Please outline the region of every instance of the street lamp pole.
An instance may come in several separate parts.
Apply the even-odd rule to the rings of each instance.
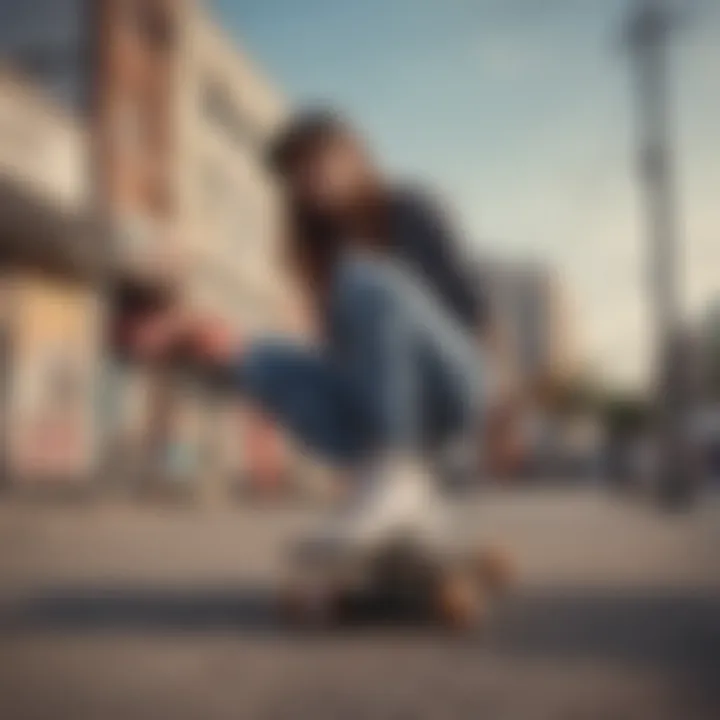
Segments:
[[[686,435],[686,380],[683,359],[679,304],[679,240],[677,198],[674,169],[669,84],[669,44],[676,27],[675,16],[664,0],[636,0],[627,29],[627,36],[634,60],[640,153],[640,170],[647,216],[649,300],[654,317],[656,370],[657,466],[658,487],[662,498],[674,504],[687,500],[692,496],[693,472]]]

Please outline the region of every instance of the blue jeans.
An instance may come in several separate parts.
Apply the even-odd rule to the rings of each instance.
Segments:
[[[238,382],[242,391],[313,452],[340,464],[350,464],[382,451],[425,452],[473,427],[480,408],[480,358],[474,338],[442,306],[418,279],[390,260],[353,255],[341,260],[331,288],[327,320],[328,343],[316,349],[281,340],[266,340],[254,344],[239,363]]]

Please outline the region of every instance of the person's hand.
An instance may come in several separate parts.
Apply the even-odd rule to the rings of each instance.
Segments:
[[[169,308],[146,316],[130,324],[128,329],[129,343],[135,353],[145,359],[159,359],[167,357],[180,345],[184,338],[188,328],[188,319],[185,313],[175,308]]]
[[[202,362],[218,365],[228,364],[240,350],[239,340],[235,332],[223,321],[208,317],[204,318],[199,317],[188,327],[187,340],[190,352],[194,357]]]
[[[225,323],[210,316],[177,309],[169,309],[149,316],[137,322],[131,329],[131,346],[140,357],[153,360],[166,359],[174,353],[188,354],[192,359],[213,364],[222,364],[229,361],[239,349],[239,343],[231,328]]]

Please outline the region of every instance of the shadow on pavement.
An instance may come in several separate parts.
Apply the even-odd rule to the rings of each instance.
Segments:
[[[628,662],[660,668],[720,671],[720,595],[687,593],[676,589],[661,591],[654,589],[629,593],[571,592],[531,595],[515,598],[499,614],[486,639],[485,647],[502,654],[584,660],[589,659]]]
[[[147,633],[215,631],[238,632],[258,631],[271,632],[278,629],[274,598],[270,589],[254,586],[216,590],[177,590],[117,587],[85,588],[79,591],[67,588],[57,589],[23,601],[4,614],[3,628],[11,630],[94,632],[139,631]]]
[[[523,593],[500,603],[488,626],[469,647],[511,656],[620,661],[671,669],[720,670],[720,595],[695,593],[674,589],[616,593],[591,591],[576,591]],[[27,598],[0,612],[2,632],[134,632],[151,633],[216,632],[277,636],[287,633],[279,619],[272,587],[251,586],[212,590],[134,589],[130,587],[64,588]],[[392,633],[396,623],[385,623],[382,630]]]

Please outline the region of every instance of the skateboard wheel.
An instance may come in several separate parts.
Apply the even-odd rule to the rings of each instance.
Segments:
[[[441,622],[448,628],[456,630],[465,630],[480,626],[486,618],[488,609],[485,596],[482,590],[469,573],[454,573],[443,579],[438,587],[437,609]]]
[[[489,548],[479,552],[476,565],[481,582],[488,591],[495,594],[500,594],[508,591],[516,581],[517,573],[515,564],[511,556],[508,552],[498,548]]]
[[[334,596],[330,588],[325,587],[321,584],[298,584],[290,585],[282,591],[279,604],[282,618],[294,626],[301,627],[321,627],[330,623],[334,618],[335,601]]]

